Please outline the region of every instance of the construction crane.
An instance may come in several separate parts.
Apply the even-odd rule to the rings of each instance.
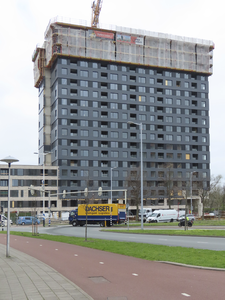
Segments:
[[[94,28],[98,27],[99,23],[99,17],[102,5],[103,0],[97,0],[97,1],[96,5],[94,0],[92,6],[92,12],[91,27],[96,27]]]

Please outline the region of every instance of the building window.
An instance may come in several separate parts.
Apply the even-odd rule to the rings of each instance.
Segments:
[[[88,137],[88,130],[80,130],[80,132],[81,136],[85,136]]]
[[[172,126],[166,126],[166,131],[168,131],[172,132],[173,130]]]
[[[150,121],[155,121],[155,116],[154,115],[150,115]]]
[[[169,89],[165,89],[165,94],[168,95],[172,95],[172,90]]]
[[[67,109],[63,108],[62,109],[62,115],[67,115]]]
[[[88,110],[81,110],[80,113],[80,115],[84,117],[88,117],[89,113]]]
[[[80,106],[84,107],[88,107],[88,101],[86,100],[81,100],[80,102]]]
[[[201,107],[206,107],[206,102],[204,101],[201,102]]]
[[[167,116],[166,118],[166,122],[173,122],[173,117],[171,117]]]
[[[146,115],[140,114],[139,116],[139,120],[142,121],[146,121]]]
[[[115,128],[113,129],[118,128],[118,122],[111,122],[111,128]]]
[[[127,100],[128,96],[127,98],[127,94],[122,94],[122,100]]]
[[[150,134],[150,140],[155,140],[155,134]]]
[[[172,141],[173,139],[173,135],[167,134],[166,137],[167,142],[168,141]]]
[[[98,111],[93,111],[93,117],[94,117],[98,118],[99,114]],[[96,127],[97,127],[97,126],[96,125]]]
[[[111,118],[119,119],[118,118],[118,113],[114,112],[116,113],[111,113],[110,116],[111,114]]]
[[[110,65],[110,70],[117,71],[118,67],[117,69],[117,65]]]
[[[68,130],[66,129],[62,129],[62,134],[63,136],[67,136],[68,132]]]
[[[146,83],[146,78],[144,77],[139,77],[138,81],[139,79],[139,83]]]
[[[84,97],[88,97],[89,96],[89,92],[85,90],[81,90],[80,92],[80,96]]]
[[[141,92],[145,93],[146,92],[146,88],[141,86],[139,86],[139,92]]]
[[[118,103],[110,103],[110,108],[113,109],[118,109]]]
[[[165,101],[166,104],[168,104],[172,105],[172,99],[170,98],[166,98]]]
[[[110,89],[118,90],[118,84],[113,84],[115,83],[111,84],[110,85]]]
[[[63,88],[62,89],[62,95],[67,95],[67,89]]]
[[[88,71],[81,70],[80,72],[80,76],[83,77],[88,77],[89,76]]]
[[[111,134],[111,138],[118,138],[119,136],[118,132],[114,131],[112,131]]]
[[[165,85],[168,86],[172,86],[172,80],[165,80]]]
[[[89,151],[87,150],[81,150],[81,156],[87,157],[88,155],[89,157]]]

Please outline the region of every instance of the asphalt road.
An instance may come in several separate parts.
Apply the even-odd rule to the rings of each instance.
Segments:
[[[94,226],[88,225],[88,238],[97,238],[101,239],[131,242],[146,243],[160,245],[174,246],[189,247],[199,249],[204,249],[220,251],[225,251],[225,238],[207,237],[178,236],[156,235],[152,235],[132,234],[108,232],[101,231],[102,228],[98,226]],[[38,229],[39,233],[43,233],[55,235],[60,235],[81,237],[85,237],[85,227],[74,227],[70,225],[64,225],[66,226],[49,227],[45,227],[39,226]],[[12,226],[10,230],[21,231],[31,231],[31,226]]]

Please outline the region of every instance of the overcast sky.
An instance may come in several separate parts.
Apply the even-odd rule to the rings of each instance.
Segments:
[[[32,55],[37,43],[43,44],[44,38],[44,33],[50,19],[57,16],[61,16],[91,22],[91,0],[37,0],[11,0],[9,1],[1,1],[0,36],[0,159],[4,158],[9,155],[19,159],[19,164],[37,164],[38,158],[33,153],[38,150],[38,104],[37,89],[34,88]],[[223,5],[221,0],[159,0],[155,1],[147,0],[104,0],[100,16],[100,23],[121,26],[202,39],[211,40],[215,43],[213,75],[209,78],[210,88],[210,123],[211,175],[222,175],[225,179],[225,141],[224,137],[225,123],[225,78],[224,74],[225,62],[225,40],[224,36],[225,26]]]

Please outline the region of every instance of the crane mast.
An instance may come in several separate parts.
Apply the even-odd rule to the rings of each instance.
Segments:
[[[102,5],[103,0],[97,0],[97,2],[96,4],[94,0],[92,6],[92,12],[91,27],[98,27],[99,23],[99,17]]]

